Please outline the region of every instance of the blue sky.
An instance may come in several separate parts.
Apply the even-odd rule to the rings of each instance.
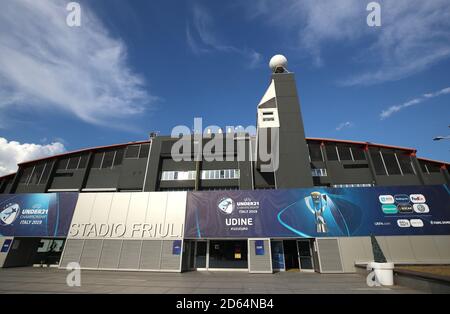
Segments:
[[[80,0],[82,27],[69,28],[65,23],[67,1],[57,0],[35,1],[24,0],[2,1],[0,13],[0,175],[12,172],[17,162],[67,150],[145,139],[151,130],[169,135],[175,125],[192,125],[194,117],[202,117],[205,125],[255,125],[256,106],[268,85],[270,74],[268,62],[272,55],[282,53],[288,58],[290,71],[295,73],[307,136],[366,141],[417,148],[420,156],[449,162],[450,141],[432,142],[433,136],[450,134],[450,3],[446,0],[377,1],[381,4],[381,27],[369,28],[366,22],[368,1],[354,0],[208,1]]]

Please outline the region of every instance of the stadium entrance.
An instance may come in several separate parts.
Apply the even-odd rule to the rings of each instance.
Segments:
[[[4,263],[3,267],[21,267],[37,265],[44,266],[58,266],[65,243],[65,239],[57,238],[45,238],[23,237],[15,237],[12,243]]]

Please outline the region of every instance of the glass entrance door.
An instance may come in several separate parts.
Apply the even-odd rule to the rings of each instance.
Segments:
[[[206,269],[207,261],[207,241],[196,241],[195,244],[195,268],[198,269]]]
[[[298,253],[299,257],[300,270],[305,271],[314,271],[314,265],[313,261],[311,240],[307,239],[297,240]]]

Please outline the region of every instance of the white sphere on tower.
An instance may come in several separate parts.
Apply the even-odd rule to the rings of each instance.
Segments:
[[[288,69],[287,68],[287,66],[288,62],[286,57],[280,54],[277,54],[270,59],[269,66],[274,73],[278,68]]]

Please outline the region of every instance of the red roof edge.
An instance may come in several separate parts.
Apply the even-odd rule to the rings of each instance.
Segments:
[[[413,148],[405,147],[390,145],[380,144],[369,142],[356,141],[342,140],[337,139],[321,138],[306,138],[306,140],[320,141],[325,142],[334,142],[351,144],[362,145],[367,145],[375,147],[387,148],[403,150],[410,152],[416,152],[417,150]]]
[[[450,165],[449,163],[442,161],[435,160],[426,158],[417,157],[418,160],[426,161],[428,162],[437,163],[443,165]]]
[[[15,172],[16,173],[11,173],[6,175],[0,176],[0,180],[8,177],[13,176],[17,173]]]
[[[88,148],[72,151],[67,152],[60,154],[55,155],[41,158],[24,162],[18,163],[19,166],[31,163],[48,159],[51,159],[74,154],[88,151],[92,151],[96,150],[113,148],[118,147],[132,145],[137,145],[151,142],[151,140],[146,140],[142,141],[137,141],[124,143],[108,145],[104,146],[100,146]]]

